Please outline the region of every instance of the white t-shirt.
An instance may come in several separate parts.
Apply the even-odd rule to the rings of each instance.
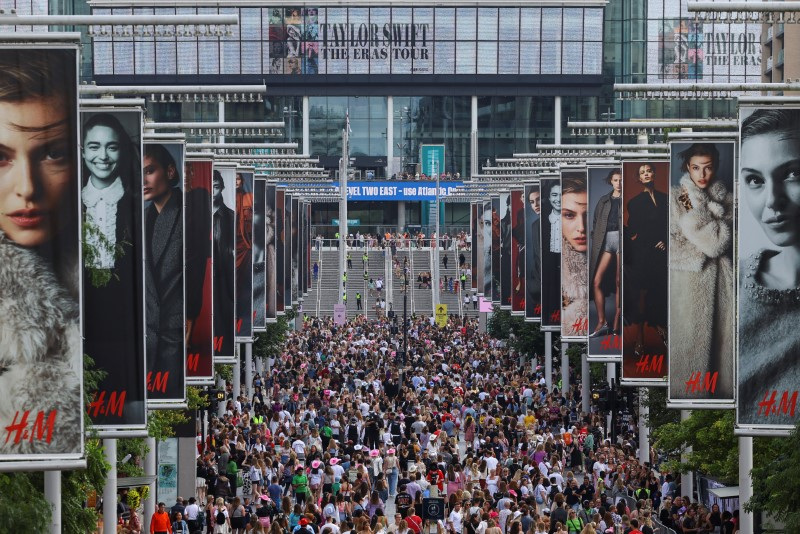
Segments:
[[[499,462],[497,458],[493,456],[492,456],[484,458],[486,462],[489,472],[490,472],[496,468]]]

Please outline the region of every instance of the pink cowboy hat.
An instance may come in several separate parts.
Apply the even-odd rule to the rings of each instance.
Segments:
[[[319,460],[314,460],[311,465],[313,469],[314,468],[315,469],[320,467],[321,463]]]
[[[335,458],[331,458],[329,463],[333,466],[333,465],[337,465],[340,461],[340,460],[341,459],[333,457]]]
[[[391,455],[395,454],[395,449],[393,448],[391,448],[387,450],[387,454]]]
[[[375,449],[374,449],[370,451],[369,456],[372,457],[378,457],[380,453],[379,450]]]

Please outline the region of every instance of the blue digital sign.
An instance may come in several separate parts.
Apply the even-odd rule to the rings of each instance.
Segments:
[[[348,195],[348,200],[359,201],[436,201],[436,181],[351,181],[347,183]],[[460,181],[441,181],[440,186],[440,197],[446,197],[456,188],[464,184]],[[338,184],[335,185],[338,192]]]

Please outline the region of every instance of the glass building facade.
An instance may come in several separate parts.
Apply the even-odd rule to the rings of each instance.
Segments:
[[[338,168],[346,117],[350,118],[352,163],[361,177],[390,178],[397,174],[419,172],[420,146],[427,144],[445,145],[445,172],[464,178],[494,158],[536,151],[537,143],[554,143],[556,108],[560,108],[563,143],[605,141],[590,137],[573,137],[566,127],[569,120],[625,120],[634,118],[733,117],[734,103],[724,100],[679,100],[623,101],[614,97],[614,82],[759,82],[761,70],[761,26],[753,23],[695,23],[687,10],[687,0],[615,0],[515,1],[489,6],[451,0],[404,2],[327,1],[283,4],[245,0],[197,0],[193,2],[151,0],[81,0],[0,0],[2,7],[24,14],[239,14],[240,23],[228,36],[211,28],[199,37],[156,26],[137,35],[114,34],[110,28],[96,28],[92,36],[85,34],[81,79],[103,85],[156,84],[266,84],[269,90],[262,103],[229,102],[224,104],[148,102],[147,118],[157,121],[286,121],[284,135],[331,170]],[[381,216],[423,225],[428,215],[425,203],[407,202]],[[450,209],[457,221],[459,209]]]

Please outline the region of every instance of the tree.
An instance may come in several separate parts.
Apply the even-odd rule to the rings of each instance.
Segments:
[[[536,356],[542,354],[544,350],[544,337],[538,323],[526,322],[522,316],[516,316],[505,310],[496,307],[487,323],[487,331],[491,336],[501,340],[508,341],[509,347],[518,353],[528,356]]]
[[[785,532],[800,532],[800,509],[797,505],[797,497],[800,493],[800,479],[796,475],[800,470],[800,449],[795,445],[800,437],[800,423],[797,423],[789,438],[754,438],[754,467],[751,473],[753,484],[753,498],[743,505],[746,511],[755,513],[766,512],[772,515],[775,519],[784,523]]]

